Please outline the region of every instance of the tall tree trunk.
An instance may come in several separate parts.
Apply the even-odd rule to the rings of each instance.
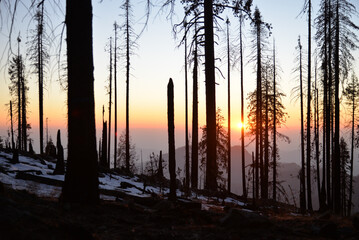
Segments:
[[[302,63],[302,46],[299,39],[300,59],[300,96],[301,126],[301,160],[300,185],[300,209],[303,214],[306,210],[306,196],[305,171],[305,161],[304,140],[304,131],[303,102],[303,84]]]
[[[264,126],[265,124],[264,131],[264,169],[263,190],[263,194],[262,198],[264,199],[268,199],[268,183],[269,177],[268,179],[269,173],[268,175],[269,169],[269,115],[269,87],[269,83],[268,79],[269,77],[267,73],[266,72],[265,83],[265,104],[264,108],[265,114],[265,120]]]
[[[14,136],[13,125],[13,114],[12,105],[12,101],[10,101],[10,113],[11,129],[11,147],[13,151],[15,148]]]
[[[27,99],[26,92],[25,78],[24,77],[22,66],[22,61],[20,65],[21,67],[20,69],[21,73],[21,83],[22,99],[21,97],[22,105],[22,136],[22,142],[23,146],[22,148],[26,153],[27,149],[27,127],[26,104]]]
[[[66,0],[67,47],[68,73],[68,151],[67,170],[62,191],[62,201],[67,202],[88,203],[93,204],[99,202],[98,177],[98,166],[97,162],[95,124],[94,101],[93,53],[92,44],[92,7],[91,0],[80,0],[76,1]]]
[[[243,61],[243,43],[242,34],[243,20],[243,16],[241,13],[240,18],[240,63],[241,91],[241,121],[242,125],[241,132],[241,149],[242,169],[242,179],[243,197],[246,198],[247,196],[246,186],[245,169],[245,155],[244,136],[244,127],[245,129],[244,122],[244,88],[243,84],[244,80],[244,75],[243,70],[244,72]]]
[[[339,33],[340,35],[339,26],[340,26],[339,21],[339,0],[336,0],[336,12],[335,43],[335,52],[334,57],[335,57],[334,61],[335,71],[335,126],[334,139],[334,143],[335,149],[334,147],[333,171],[333,194],[334,212],[337,214],[341,214],[341,197],[340,199],[341,194],[340,173],[340,149],[339,145],[340,119],[340,113],[339,90],[339,77],[340,73],[339,62]]]
[[[21,68],[20,63],[21,65],[20,48],[20,44],[21,40],[19,36],[18,39],[18,47],[17,66],[17,95],[18,101],[17,103],[18,107],[17,112],[18,110],[18,144],[17,149],[21,151],[22,149],[22,124],[21,118],[22,120],[21,111],[21,77],[22,79],[21,72]]]
[[[129,96],[130,66],[130,43],[129,14],[129,1],[126,5],[126,64],[126,114],[126,169],[129,173],[130,169],[130,152],[129,133]]]
[[[185,34],[185,81],[185,164],[186,172],[185,189],[187,193],[188,194],[190,183],[190,172],[189,153],[189,146],[188,127],[188,85],[187,66],[187,38],[186,33]],[[187,30],[186,27],[187,27],[185,22],[185,33]]]
[[[326,20],[328,15],[328,6],[327,1],[325,1],[324,10],[325,19],[324,26],[324,63],[322,63],[323,73],[324,71],[323,82],[323,112],[322,116],[323,128],[323,143],[322,145],[323,152],[322,174],[321,198],[320,208],[324,210],[326,203],[327,196],[326,193],[326,181],[327,177],[326,176],[327,172],[326,169],[327,165],[326,161],[328,160],[327,155],[327,139],[329,138],[327,130],[328,128],[327,116],[328,104],[328,50],[327,39],[328,25]]]
[[[307,172],[307,205],[309,212],[313,211],[312,205],[311,188],[311,10],[312,6],[311,4],[311,0],[308,0],[308,73],[307,100],[307,150],[306,155],[307,153],[307,164],[306,168]]]
[[[197,189],[198,185],[198,75],[197,42],[197,38],[196,36],[195,43],[194,57],[193,76],[193,96],[192,129],[192,148],[191,155],[192,153],[191,181],[191,185],[192,189]]]
[[[216,178],[217,174],[216,153],[216,108],[215,85],[215,74],[214,51],[213,26],[213,0],[204,0],[204,19],[205,41],[205,65],[206,99],[206,124],[207,128],[206,157],[207,161],[206,168],[206,189],[213,191],[217,191],[217,183]]]
[[[38,33],[38,72],[39,92],[39,121],[40,141],[40,154],[43,154],[44,147],[43,142],[43,22],[44,4],[44,0],[41,4],[40,19]]]
[[[255,21],[256,26],[256,30],[257,60],[257,74],[256,105],[256,137],[255,141],[256,143],[255,152],[256,164],[260,163],[259,164],[260,171],[261,189],[261,196],[263,196],[263,184],[262,186],[264,176],[263,172],[262,143],[262,81],[261,48],[261,25],[262,23],[260,19],[260,14],[256,22]],[[259,187],[256,187],[256,198],[259,199]],[[259,183],[257,180],[256,182],[257,186]]]
[[[252,190],[253,192],[252,196],[253,200],[253,204],[255,207],[256,199],[257,190],[255,189],[258,185],[258,184],[254,182],[258,180],[258,174],[257,170],[255,170],[257,167],[257,163],[255,163],[254,151],[253,153],[252,151],[252,162],[253,170],[252,168],[253,172],[252,174],[253,180]]]
[[[107,160],[109,168],[110,168],[111,164],[110,165],[111,161],[111,131],[112,105],[112,37],[110,37],[110,67],[109,86],[109,112],[108,123],[109,121],[108,128],[108,142],[107,149],[108,147],[107,154]],[[116,161],[114,161],[114,168],[116,168]]]
[[[274,97],[273,103],[274,107],[273,108],[273,200],[276,201],[277,179],[277,151],[276,136],[277,132],[276,127],[276,58],[275,47],[275,43],[273,40],[273,99]]]
[[[230,55],[229,36],[229,20],[228,17],[226,22],[227,24],[227,63],[228,83],[228,150],[227,154],[228,162],[228,192],[231,192],[231,113],[230,94]]]
[[[331,176],[332,178],[331,169],[332,171],[331,165],[333,157],[333,150],[332,146],[333,138],[333,132],[332,115],[333,111],[332,106],[332,44],[331,39],[332,41],[332,25],[331,27],[332,7],[330,0],[328,2],[328,39],[327,38],[328,44],[328,61],[327,66],[328,64],[328,102],[327,107],[328,105],[327,112],[327,149],[327,198],[329,208],[333,210],[332,191],[332,185]]]
[[[169,199],[171,200],[175,200],[176,198],[176,174],[175,169],[176,171],[175,150],[175,136],[174,127],[175,129],[174,122],[174,88],[172,79],[170,79],[167,88],[167,111],[168,117],[167,115],[168,121],[168,135],[169,151],[168,149],[169,155],[169,162],[170,184],[170,188]]]
[[[317,62],[315,62],[315,89],[314,94],[315,92],[314,111],[314,124],[315,144],[315,150],[316,164],[316,168],[317,188],[319,201],[320,209],[322,209],[322,201],[320,177],[320,168],[319,149],[319,96],[317,86]]]
[[[117,156],[117,141],[118,137],[117,126],[117,29],[118,27],[115,21],[114,26],[115,33],[114,48],[114,111],[115,109],[114,116],[114,158],[115,166],[116,168]]]

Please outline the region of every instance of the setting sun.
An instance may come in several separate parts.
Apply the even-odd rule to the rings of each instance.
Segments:
[[[237,125],[238,128],[241,129],[245,127],[245,124],[241,122],[238,122]]]

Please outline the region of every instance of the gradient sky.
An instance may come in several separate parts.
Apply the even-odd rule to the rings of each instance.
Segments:
[[[178,40],[174,39],[172,31],[172,23],[178,23],[182,16],[182,7],[178,1],[175,11],[176,15],[172,19],[168,19],[168,9],[161,14],[158,7],[153,8],[147,27],[138,41],[138,48],[131,60],[130,99],[130,133],[138,149],[154,149],[167,151],[166,86],[170,77],[174,79],[175,93],[176,146],[182,146],[184,142],[184,58],[183,47],[177,48]],[[254,6],[258,6],[265,21],[271,23],[277,47],[277,58],[282,70],[280,81],[280,87],[287,95],[283,100],[289,116],[287,123],[280,131],[290,136],[292,141],[291,145],[285,144],[279,144],[287,149],[299,149],[299,104],[291,100],[290,90],[296,85],[293,71],[298,35],[302,36],[304,49],[306,49],[307,29],[306,16],[299,15],[305,1],[289,0],[254,0]],[[109,59],[108,54],[104,50],[109,37],[113,35],[113,24],[116,20],[120,26],[123,22],[121,1],[105,0],[101,1],[93,1],[93,32],[95,75],[95,96],[97,133],[98,140],[101,132],[102,112],[102,105],[106,108],[105,120],[107,120],[108,97],[105,88],[108,72]],[[63,142],[66,137],[66,93],[59,87],[54,61],[46,77],[46,89],[44,99],[44,119],[48,118],[50,135],[54,138],[56,129],[63,129]],[[2,14],[2,26],[0,34],[0,52],[5,54],[1,60],[0,87],[0,136],[6,137],[9,126],[9,121],[6,104],[10,99],[8,88],[9,83],[7,69],[3,67],[5,63],[8,50],[7,39],[9,26]],[[239,130],[236,126],[240,118],[240,78],[238,69],[233,69],[231,74],[232,114],[232,145],[239,144]],[[29,121],[33,127],[30,137],[35,140],[35,151],[39,152],[38,145],[38,103],[36,75],[28,73],[29,84],[30,88],[29,97],[30,104]],[[118,96],[118,122],[119,134],[124,130],[125,120],[125,80],[124,61],[120,58]],[[19,9],[15,22],[12,46],[16,46],[16,37],[20,33],[23,38],[21,48],[25,50],[25,40],[28,30],[34,27],[29,23],[29,17],[24,9]],[[221,108],[224,115],[227,119],[227,81],[218,74],[216,80],[218,84],[216,89],[217,99],[217,106]],[[143,1],[133,1],[134,29],[138,33],[143,27],[145,9]],[[199,120],[200,126],[205,125],[205,94],[204,73],[201,71],[199,85]],[[245,65],[245,94],[255,89],[255,76],[252,62]],[[52,18],[52,24],[58,35],[61,29],[62,14],[58,7],[47,4],[48,13]],[[238,34],[238,27],[237,20],[232,17],[230,11],[223,13],[222,17],[230,16],[231,22],[231,38],[235,39]],[[246,22],[245,31],[246,37],[245,62],[249,60],[250,46],[249,22]],[[219,41],[221,45],[216,48],[216,57],[220,57],[220,53],[224,47],[224,39]],[[189,77],[189,106],[192,105],[192,88],[191,77]],[[226,62],[224,58],[222,62],[216,62],[226,76]],[[317,12],[319,0],[315,0],[313,4],[314,18]],[[355,6],[359,9],[359,1],[353,0]],[[353,55],[359,60],[359,54],[357,50]],[[58,48],[58,43],[53,43],[52,49]],[[191,106],[188,117],[191,124]],[[359,24],[359,19],[355,16],[354,21]],[[57,50],[52,50],[51,55],[55,54]],[[355,62],[356,70],[359,65]],[[270,45],[273,38],[269,38]],[[223,33],[218,34],[223,37]]]

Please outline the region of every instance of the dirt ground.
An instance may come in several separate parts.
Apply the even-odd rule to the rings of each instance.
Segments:
[[[225,207],[224,211],[208,210],[201,210],[198,204],[171,203],[166,200],[156,199],[147,203],[138,203],[132,199],[124,199],[120,201],[103,201],[97,206],[71,205],[61,206],[57,199],[49,199],[39,198],[24,191],[17,191],[1,186],[0,191],[0,239],[119,239],[359,239],[359,233],[356,219],[342,218],[336,218],[330,215],[324,215],[320,217],[302,216],[294,216],[287,213],[274,213],[270,211],[263,215],[252,212]]]

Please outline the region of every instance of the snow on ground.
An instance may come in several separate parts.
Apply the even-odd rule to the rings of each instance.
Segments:
[[[26,190],[40,197],[52,197],[56,198],[60,196],[61,192],[61,187],[57,186],[49,185],[28,180],[17,179],[15,175],[19,172],[25,172],[28,174],[37,175],[46,178],[64,182],[64,175],[52,175],[57,164],[44,160],[40,160],[20,155],[19,156],[19,163],[13,164],[7,159],[12,159],[12,154],[6,153],[0,151],[0,182],[10,186],[12,188],[18,190]],[[169,193],[169,189],[150,186],[144,186],[144,183],[140,181],[138,177],[121,176],[116,174],[103,173],[99,178],[99,188],[106,190],[113,190],[137,197],[150,197],[152,193],[163,196]],[[200,195],[191,194],[190,198],[202,201],[202,210],[216,209],[220,210],[216,205],[209,203],[218,199],[211,196],[211,198]],[[232,203],[242,207],[246,204],[232,198],[227,198],[223,200],[228,203]],[[101,194],[100,198],[104,200],[115,201],[116,197]],[[177,189],[177,196],[182,196],[185,194]]]

